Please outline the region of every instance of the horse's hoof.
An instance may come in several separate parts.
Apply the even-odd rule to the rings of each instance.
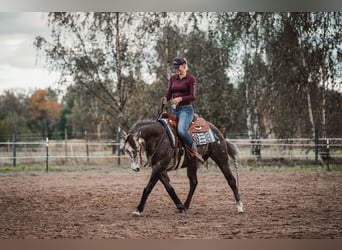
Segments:
[[[243,213],[244,211],[242,202],[239,202],[237,205],[238,214],[239,213]]]
[[[178,209],[178,213],[181,214],[185,215],[186,211],[185,209]]]
[[[141,212],[137,209],[133,211],[132,215],[135,216],[140,216],[141,214]]]

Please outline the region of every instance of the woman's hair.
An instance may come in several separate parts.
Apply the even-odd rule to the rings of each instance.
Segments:
[[[185,70],[188,70],[188,63],[186,58],[181,58],[184,60],[185,64]]]
[[[188,69],[187,62],[186,58],[176,58],[173,60],[172,67],[174,68],[178,68],[179,65],[181,65],[185,64],[186,66],[186,70]]]

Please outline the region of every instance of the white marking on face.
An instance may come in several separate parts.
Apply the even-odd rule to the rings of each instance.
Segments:
[[[137,172],[140,170],[141,166],[141,156],[140,152],[141,148],[140,144],[138,143],[135,137],[133,137],[133,140],[128,140],[125,144],[125,150],[128,154],[131,160],[131,168],[132,170]],[[133,143],[136,145],[131,145],[131,143]]]

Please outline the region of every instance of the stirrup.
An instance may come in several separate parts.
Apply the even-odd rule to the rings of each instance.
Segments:
[[[188,147],[186,146],[185,148],[187,152],[192,158],[196,158],[202,163],[204,163],[205,162],[201,155],[202,154],[198,154],[200,153],[194,151]]]

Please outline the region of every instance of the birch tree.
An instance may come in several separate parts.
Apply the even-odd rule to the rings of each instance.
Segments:
[[[49,14],[48,24],[51,29],[52,40],[42,37],[37,37],[35,43],[39,53],[43,53],[50,68],[57,70],[61,73],[60,84],[69,86],[81,96],[85,96],[86,101],[81,104],[89,106],[90,110],[95,109],[97,117],[99,123],[106,120],[115,127],[122,125],[128,125],[128,117],[125,110],[130,99],[139,99],[138,90],[141,84],[143,84],[141,76],[142,60],[147,42],[142,34],[147,31],[138,26],[143,25],[142,20],[147,17],[145,13],[121,13],[117,12],[93,13],[58,12]],[[136,106],[137,114],[140,106]]]
[[[259,140],[262,135],[261,127],[262,116],[260,107],[262,102],[262,87],[265,81],[265,68],[263,60],[264,50],[263,26],[262,25],[267,14],[257,13],[237,13],[233,18],[233,24],[235,27],[235,36],[239,38],[241,42],[239,46],[243,48],[243,81],[246,99],[246,123],[249,137],[253,144],[251,149],[251,153],[260,156],[260,149]]]

